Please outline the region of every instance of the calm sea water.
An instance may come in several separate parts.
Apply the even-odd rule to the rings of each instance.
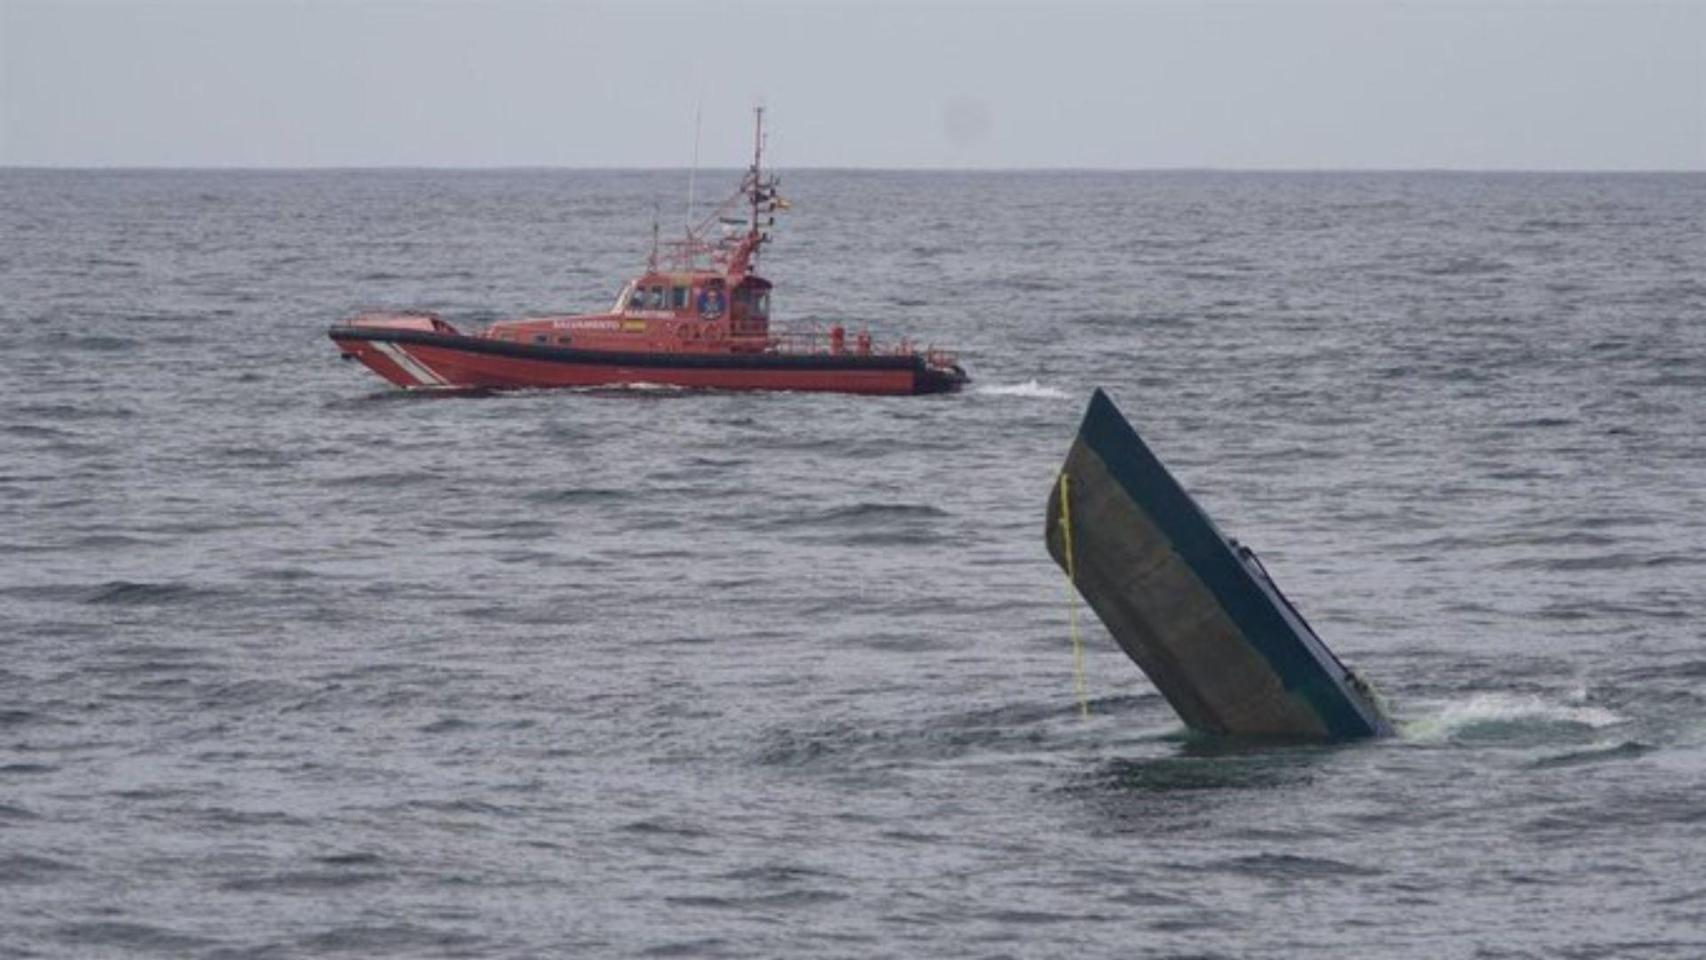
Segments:
[[[602,307],[644,259],[654,205],[682,220],[684,174],[583,172],[0,172],[0,668],[0,957],[1702,957],[1706,936],[1706,176],[785,173],[794,206],[766,257],[780,315],[958,346],[976,383],[961,396],[899,399],[633,391],[438,398],[402,394],[337,356],[323,328],[366,305],[429,306],[468,326],[521,311]],[[1042,549],[1043,503],[1090,389],[1104,386],[1226,530],[1253,546],[1329,643],[1381,689],[1404,729],[1398,739],[1338,747],[1259,747],[1192,738],[1090,616],[1086,630],[1090,717],[1075,710],[1065,583]]]

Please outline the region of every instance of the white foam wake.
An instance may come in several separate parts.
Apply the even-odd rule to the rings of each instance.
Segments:
[[[975,392],[986,395],[1019,397],[1023,398],[1059,400],[1068,399],[1068,394],[1056,388],[1041,384],[1034,378],[1021,383],[981,385],[976,388]]]
[[[642,381],[634,381],[609,385],[611,386],[605,389],[613,389],[642,392],[681,392],[690,389],[681,385]]]
[[[1486,693],[1473,696],[1466,700],[1437,704],[1425,713],[1401,723],[1406,739],[1423,742],[1440,742],[1463,736],[1497,735],[1500,731],[1547,726],[1573,726],[1597,729],[1624,722],[1626,718],[1608,708],[1582,703],[1562,703],[1531,694]]]

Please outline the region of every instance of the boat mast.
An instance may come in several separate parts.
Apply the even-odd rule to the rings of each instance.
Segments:
[[[683,240],[667,244],[667,261],[680,269],[693,269],[702,257],[732,277],[743,277],[751,267],[760,247],[770,239],[766,230],[774,224],[774,212],[790,206],[777,193],[777,178],[765,176],[762,165],[765,140],[763,126],[764,107],[755,107],[754,152],[752,162],[739,187],[696,225],[689,227]],[[749,207],[745,234],[737,232],[741,222],[738,213],[742,201]],[[725,228],[721,239],[709,239],[719,227]],[[693,192],[690,178],[690,197]]]

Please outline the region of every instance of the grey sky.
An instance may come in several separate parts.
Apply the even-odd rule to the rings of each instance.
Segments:
[[[686,166],[692,158],[694,106],[703,102],[702,164],[734,167],[748,151],[749,107],[760,98],[772,109],[774,160],[788,166],[920,167],[1706,169],[1706,0],[1683,2],[1130,2],[881,3],[829,2],[243,2],[0,0],[0,164],[222,166]]]

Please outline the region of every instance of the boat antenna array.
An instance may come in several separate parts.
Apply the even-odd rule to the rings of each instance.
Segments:
[[[666,261],[673,270],[692,270],[706,262],[734,273],[744,273],[756,259],[759,248],[770,239],[769,230],[774,224],[774,213],[790,206],[778,193],[779,178],[765,174],[762,163],[766,139],[763,128],[764,107],[755,107],[755,128],[753,160],[738,189],[706,216],[688,228],[684,239],[664,244]],[[691,212],[696,164],[695,173],[690,174],[689,201]],[[747,206],[746,218],[737,217],[737,204]],[[745,233],[729,233],[724,228],[745,226]]]

